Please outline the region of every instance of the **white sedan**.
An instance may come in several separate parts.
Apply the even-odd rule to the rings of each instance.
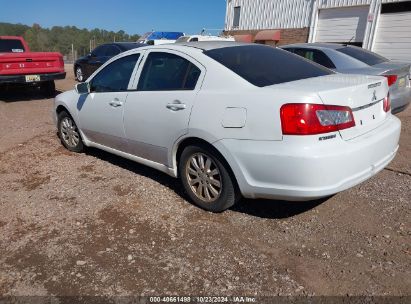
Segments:
[[[181,180],[187,194],[195,204],[209,211],[220,212],[232,206],[240,197],[291,200],[310,200],[329,196],[363,182],[381,170],[394,158],[398,148],[401,123],[391,114],[387,80],[383,77],[338,74],[291,53],[268,46],[230,42],[192,43],[143,47],[120,54],[101,67],[84,83],[77,84],[76,89],[58,95],[55,100],[55,119],[62,144],[71,151],[80,152],[85,146],[99,148],[157,169]]]

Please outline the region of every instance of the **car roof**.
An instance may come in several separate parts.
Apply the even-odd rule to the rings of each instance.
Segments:
[[[247,43],[231,41],[200,41],[198,42],[169,43],[158,45],[151,45],[145,46],[140,48],[127,51],[128,54],[135,52],[149,50],[154,50],[158,49],[160,50],[165,49],[174,50],[197,51],[199,52],[225,48],[236,47],[250,46],[271,47],[263,45],[252,43]]]
[[[199,41],[197,42],[189,42],[181,43],[178,45],[188,47],[200,49],[206,51],[210,50],[223,48],[230,47],[244,46],[251,45],[256,45],[254,44],[231,41]]]
[[[335,50],[347,46],[343,44],[333,43],[295,43],[297,44],[292,44],[281,46],[281,48],[303,47],[322,48],[333,49]]]

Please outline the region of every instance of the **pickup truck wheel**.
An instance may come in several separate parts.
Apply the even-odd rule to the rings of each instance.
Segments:
[[[84,149],[84,145],[80,133],[77,126],[72,118],[67,112],[64,111],[58,114],[58,133],[61,141],[64,147],[73,152],[82,152]]]
[[[239,200],[240,196],[235,184],[228,171],[227,164],[222,160],[218,154],[204,146],[189,146],[184,149],[181,155],[179,163],[179,172],[181,180],[187,194],[194,203],[201,208],[213,212],[222,212],[234,205]]]
[[[54,81],[47,81],[40,84],[40,89],[43,94],[48,97],[54,97],[55,95],[55,85]]]
[[[84,74],[82,69],[79,65],[78,67],[77,65],[75,73],[76,74],[76,78],[79,82],[83,82],[85,77],[84,78]]]

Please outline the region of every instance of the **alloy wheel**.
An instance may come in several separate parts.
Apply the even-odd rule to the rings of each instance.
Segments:
[[[65,117],[65,118],[61,120],[61,124],[60,128],[63,141],[70,147],[74,148],[75,147],[79,144],[80,140],[80,136],[77,128],[75,124],[71,118],[67,117]]]
[[[199,199],[207,203],[211,203],[215,201],[219,198],[222,191],[222,180],[220,172],[216,164],[210,157],[205,154],[201,153],[195,153],[187,160],[185,174],[191,190]]]

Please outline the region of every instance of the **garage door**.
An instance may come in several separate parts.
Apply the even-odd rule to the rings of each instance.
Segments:
[[[364,36],[367,23],[367,19],[369,11],[369,6],[355,6],[353,7],[339,8],[323,9],[319,11],[318,23],[317,24],[315,39],[316,42],[338,42],[342,43],[350,41],[353,42],[362,43],[364,39]]]
[[[381,14],[379,18],[373,46],[373,51],[389,59],[393,60],[411,62],[411,6],[409,11],[384,13],[384,5]]]

